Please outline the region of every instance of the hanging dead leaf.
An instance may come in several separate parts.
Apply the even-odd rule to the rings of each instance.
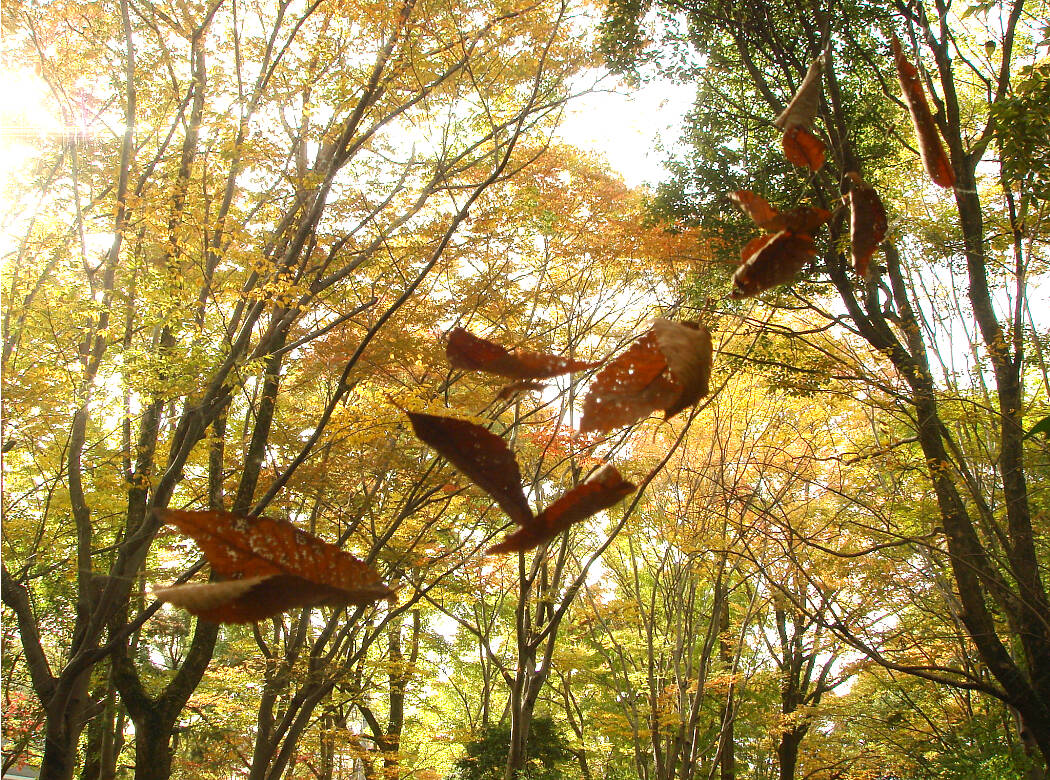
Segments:
[[[182,608],[205,620],[222,623],[246,623],[259,621],[296,607],[324,604],[339,606],[348,605],[366,605],[394,595],[386,586],[357,589],[351,592],[317,583],[301,577],[284,574],[207,583],[180,585],[153,590],[156,598]]]
[[[908,60],[904,53],[899,40],[894,36],[891,40],[891,49],[904,99],[910,113],[917,139],[921,158],[926,172],[935,184],[944,188],[952,188],[955,182],[955,174],[944,148],[924,91],[917,68]]]
[[[771,206],[765,198],[749,190],[740,190],[729,193],[729,198],[762,229],[770,233],[786,230],[793,232],[811,234],[831,218],[831,213],[818,207],[802,206],[781,212]]]
[[[582,521],[605,509],[609,508],[637,489],[635,485],[625,480],[613,466],[606,464],[593,473],[588,479],[568,491],[527,524],[523,525],[498,544],[488,549],[486,554],[498,554],[525,551],[546,542],[575,523]]]
[[[749,242],[742,251],[743,263],[734,275],[731,297],[739,299],[753,296],[772,287],[792,281],[797,274],[816,253],[812,238],[808,235],[784,230]]]
[[[768,232],[774,232],[784,229],[780,212],[769,204],[765,198],[749,190],[739,190],[728,193],[728,197],[760,228]]]
[[[521,525],[533,520],[533,514],[524,495],[520,470],[515,458],[504,440],[479,425],[460,419],[406,411],[417,437],[447,459],[461,472],[490,495],[510,518]]]
[[[498,393],[498,398],[505,400],[509,399],[521,393],[530,392],[536,392],[544,390],[548,386],[541,382],[532,380],[520,380],[503,386]]]
[[[384,584],[374,569],[343,550],[297,528],[290,521],[263,517],[249,517],[226,512],[206,511],[158,510],[158,517],[194,539],[201,548],[216,573],[230,579],[218,582],[175,586],[155,590],[157,598],[183,607],[202,618],[218,622],[254,622],[295,607],[325,603],[333,605],[368,604],[394,595],[394,591]]]
[[[780,230],[778,233],[764,234],[751,239],[741,250],[741,265],[746,264],[748,260],[761,251],[763,247],[769,244],[779,235]]]
[[[851,188],[841,199],[850,208],[851,220],[850,225],[851,257],[854,269],[862,277],[867,275],[870,260],[884,239],[888,228],[887,215],[883,204],[874,188],[869,185],[855,172],[849,172],[845,175],[851,183]]]
[[[653,324],[658,346],[666,360],[670,373],[681,390],[677,400],[665,408],[665,420],[670,418],[696,403],[709,393],[709,385],[712,365],[713,347],[710,330],[696,322],[674,322],[658,317]]]
[[[820,169],[825,161],[826,148],[822,140],[813,133],[813,124],[819,105],[824,58],[822,54],[811,63],[801,84],[789,104],[774,122],[775,126],[783,130],[782,147],[786,159],[793,164],[815,171]]]
[[[824,56],[820,55],[811,63],[803,80],[789,104],[774,122],[775,126],[784,130],[794,127],[801,127],[811,129],[818,109],[822,87],[821,83],[824,64]]]
[[[618,427],[632,423],[658,409],[665,409],[672,405],[681,394],[681,388],[666,377],[667,362],[659,348],[655,333],[650,331],[634,342],[628,350],[605,366],[594,379],[583,402],[580,432],[585,433],[593,431],[606,432]]]
[[[521,350],[511,352],[494,342],[475,336],[464,329],[457,327],[449,333],[446,351],[447,358],[452,366],[466,370],[476,370],[520,380],[533,380],[544,379],[571,372],[584,370],[594,367],[597,363],[579,361],[554,355],[537,353]]]
[[[819,228],[829,221],[832,213],[819,207],[807,206],[800,206],[781,213],[783,229],[796,233],[811,235]]]
[[[679,323],[657,318],[651,330],[635,341],[628,350],[607,365],[595,378],[583,403],[580,433],[593,431],[606,432],[631,423],[657,410],[664,410],[666,419],[694,404],[708,392],[712,351],[710,334],[706,328],[695,323]]]
[[[805,127],[795,126],[787,129],[782,136],[782,147],[785,158],[794,165],[816,171],[822,167],[825,161],[826,147],[822,140]]]

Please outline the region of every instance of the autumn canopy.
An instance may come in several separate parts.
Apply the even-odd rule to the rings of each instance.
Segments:
[[[2,270],[3,770],[51,780],[548,780],[1042,779],[1050,767],[1050,375],[1047,313],[1050,89],[1046,4],[714,2],[531,2],[299,0],[96,0],[5,4]],[[674,93],[676,126],[625,151],[607,143],[622,130],[659,124],[643,106]],[[616,168],[646,157],[663,160],[647,186],[627,186]]]

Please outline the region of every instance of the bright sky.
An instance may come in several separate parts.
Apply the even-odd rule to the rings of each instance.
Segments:
[[[636,90],[622,88],[617,91],[597,92],[582,96],[570,103],[559,135],[567,143],[604,157],[613,169],[619,172],[628,186],[655,185],[665,178],[666,170],[662,164],[668,155],[663,149],[672,149],[679,135],[684,115],[692,105],[695,87],[678,85],[662,80],[654,80]]]
[[[45,104],[45,85],[29,68],[0,67],[0,76],[5,86],[5,99],[0,107],[0,179],[5,179],[17,169],[25,158],[34,154],[38,135],[63,131],[61,118],[52,116]]]
[[[655,185],[665,178],[666,172],[662,164],[678,137],[684,114],[692,104],[693,88],[655,79],[637,89],[624,87],[591,93],[575,99],[568,106],[560,136],[565,142],[605,158],[611,167],[621,174],[628,186]],[[52,116],[48,108],[42,82],[29,69],[3,68],[3,79],[7,86],[8,98],[0,112],[0,177],[9,176],[35,148],[35,140],[41,134],[63,132],[61,117]]]

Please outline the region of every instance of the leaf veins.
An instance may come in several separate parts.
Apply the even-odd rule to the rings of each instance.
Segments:
[[[219,622],[255,622],[295,607],[325,603],[335,605],[366,604],[395,595],[373,568],[341,549],[299,529],[287,520],[263,517],[250,517],[227,512],[205,511],[158,510],[158,517],[194,539],[217,574],[230,579],[218,582],[181,585],[155,590],[156,598],[179,606],[204,619]]]

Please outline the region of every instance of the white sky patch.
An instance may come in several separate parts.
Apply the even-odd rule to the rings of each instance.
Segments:
[[[685,113],[692,107],[695,86],[690,84],[675,84],[663,79],[654,78],[636,89],[624,86],[583,95],[569,102],[563,122],[557,133],[559,140],[604,158],[612,168],[620,174],[628,186],[655,185],[667,177],[667,171],[663,164],[679,138]]]

